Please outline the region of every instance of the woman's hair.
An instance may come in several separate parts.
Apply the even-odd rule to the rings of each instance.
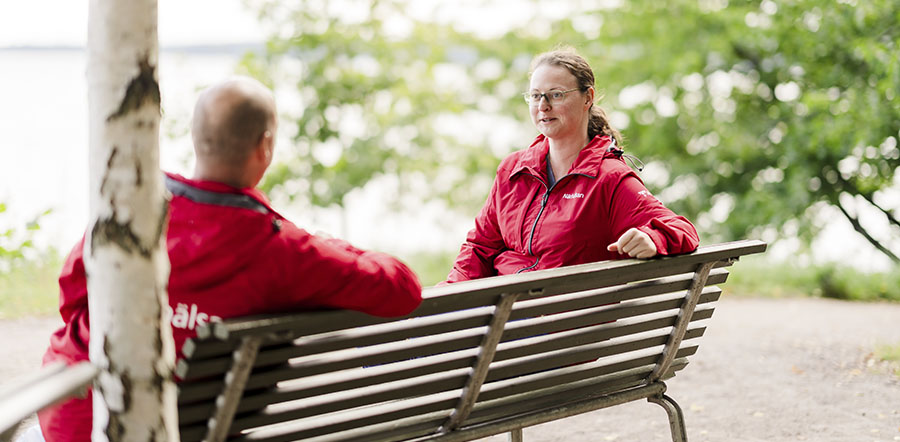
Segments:
[[[537,55],[531,62],[531,72],[543,65],[557,66],[565,68],[577,79],[579,89],[583,92],[594,85],[595,81],[593,72],[587,61],[576,52],[574,48],[568,47],[561,47],[554,50]],[[622,135],[609,124],[609,120],[604,110],[594,102],[589,110],[590,114],[588,126],[588,138],[592,139],[599,134],[611,136],[619,146],[622,146]]]

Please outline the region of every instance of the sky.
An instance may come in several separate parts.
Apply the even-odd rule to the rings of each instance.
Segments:
[[[266,34],[256,19],[255,14],[239,0],[158,0],[159,39],[161,47],[170,46],[262,42]],[[0,47],[21,46],[84,46],[86,42],[89,0],[27,0],[23,1],[5,0],[0,5]]]

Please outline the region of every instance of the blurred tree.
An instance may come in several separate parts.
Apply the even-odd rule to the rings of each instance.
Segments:
[[[27,222],[24,227],[10,226],[11,223],[4,220],[0,225],[4,227],[0,231],[0,272],[5,272],[9,270],[16,264],[26,260],[29,251],[36,251],[33,241],[34,233],[40,230],[40,220],[51,212],[50,208]],[[2,220],[4,215],[8,209],[6,203],[0,202],[0,220]]]
[[[879,0],[866,2],[810,0],[800,1],[683,1],[666,3],[666,12],[655,11],[655,2],[632,0],[616,11],[605,34],[611,46],[628,45],[641,56],[618,61],[613,69],[623,70],[638,80],[645,98],[635,105],[621,92],[616,108],[627,109],[632,124],[626,131],[633,149],[658,161],[667,178],[658,182],[657,188],[671,188],[673,209],[696,216],[703,230],[725,239],[761,235],[763,229],[780,229],[783,235],[811,239],[821,226],[823,209],[835,206],[863,237],[897,263],[898,229],[897,210],[886,207],[884,190],[892,187],[900,162],[897,139],[900,128],[900,26],[900,0]],[[894,234],[877,238],[858,218],[863,205],[882,213]]]
[[[470,126],[498,102],[519,92],[517,82],[505,80],[503,74],[516,73],[515,78],[524,77],[525,66],[491,61],[493,69],[484,69],[486,59],[471,46],[484,43],[454,30],[451,26],[412,20],[405,13],[407,1],[350,1],[346,2],[302,1],[288,5],[279,1],[264,1],[260,3],[261,17],[275,23],[280,32],[269,41],[264,56],[249,54],[242,63],[246,72],[277,88],[282,84],[291,84],[290,91],[279,90],[280,111],[296,123],[287,129],[294,143],[287,148],[289,160],[273,165],[261,186],[266,191],[283,192],[292,198],[300,197],[319,207],[342,206],[347,193],[381,177],[389,177],[385,188],[393,189],[395,202],[400,202],[399,193],[412,189],[424,197],[441,196],[452,206],[481,204],[488,190],[498,154],[488,146],[488,139]],[[527,57],[531,47],[518,47],[516,51]],[[498,85],[494,93],[482,92],[488,85]]]
[[[694,220],[707,239],[724,240],[750,236],[812,238],[820,230],[824,211],[833,206],[874,246],[897,262],[898,215],[885,198],[900,165],[898,146],[900,73],[900,0],[791,0],[678,0],[662,3],[651,1],[550,3],[524,0],[510,6],[522,19],[502,36],[487,38],[460,32],[433,12],[431,19],[411,16],[412,1],[349,1],[341,3],[307,0],[288,7],[277,1],[260,2],[261,15],[276,24],[277,36],[270,41],[265,56],[249,56],[243,65],[251,73],[274,82],[277,74],[289,79],[299,92],[293,160],[276,167],[266,183],[295,196],[309,194],[312,205],[341,205],[347,192],[378,177],[396,175],[401,183],[412,184],[469,211],[483,200],[498,160],[511,150],[524,148],[535,134],[518,93],[526,87],[530,57],[562,43],[572,45],[593,64],[603,105],[626,137],[627,148],[649,163],[644,180],[670,207]],[[862,207],[876,210],[892,226],[889,238],[871,233],[858,217]]]

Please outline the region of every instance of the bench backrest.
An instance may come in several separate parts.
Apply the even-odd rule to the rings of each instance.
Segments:
[[[758,241],[743,241],[702,247],[692,254],[648,260],[609,261],[426,288],[422,305],[408,317],[385,319],[350,311],[329,311],[234,319],[200,328],[197,338],[186,343],[176,372],[180,378],[179,410],[182,441],[247,440],[283,441],[322,437],[331,440],[403,440],[434,436],[449,440],[469,440],[481,428],[582,398],[620,391],[666,379],[685,366],[705,329],[703,320],[710,318],[721,290],[714,286],[726,281],[726,268],[740,256],[765,251],[766,244]]]

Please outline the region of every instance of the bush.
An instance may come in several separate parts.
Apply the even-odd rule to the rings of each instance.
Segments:
[[[872,301],[883,300],[900,302],[900,272],[870,273],[865,273],[849,268],[840,268],[833,266],[827,266],[819,269],[818,281],[823,297],[837,299],[860,301]]]
[[[765,256],[753,256],[734,264],[728,281],[723,287],[724,292],[729,294],[772,297],[807,296],[856,301],[887,301],[900,302],[900,267],[893,271],[872,273],[860,271],[849,267],[839,267],[833,264],[818,266],[801,266],[789,263],[768,261]]]

